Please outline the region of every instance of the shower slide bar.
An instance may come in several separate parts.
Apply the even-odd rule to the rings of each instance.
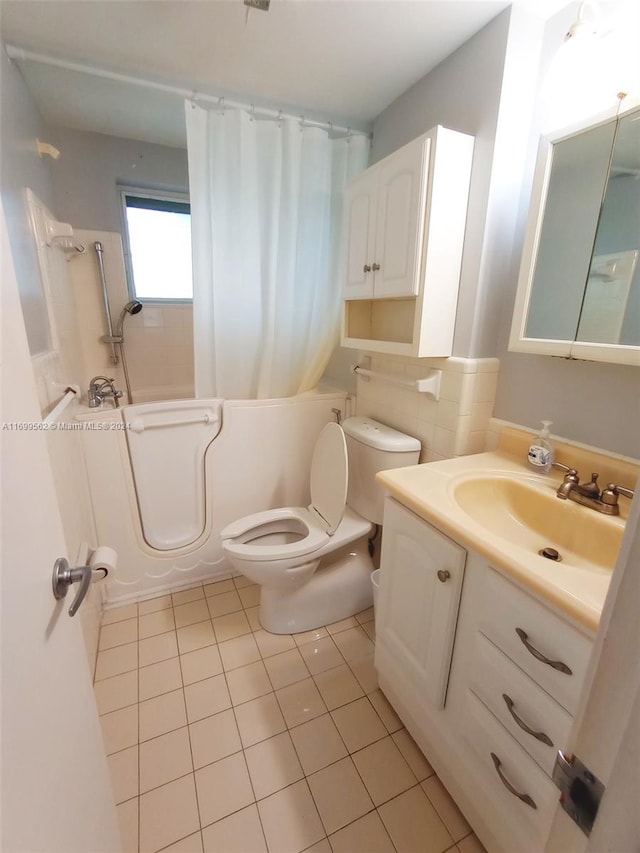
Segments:
[[[130,422],[132,432],[141,433],[147,430],[187,425],[217,423],[219,419],[206,413],[205,415],[195,418],[170,421],[154,422],[147,424],[140,418],[135,419]]]
[[[80,389],[77,386],[73,387],[69,386],[65,388],[65,394],[59,401],[54,408],[43,420],[43,424],[49,426],[56,423],[61,414],[68,406],[79,394]]]
[[[431,370],[428,376],[424,378],[412,380],[403,378],[392,374],[387,374],[370,370],[355,364],[352,369],[355,374],[368,380],[371,379],[406,388],[410,390],[428,394],[438,401],[440,397],[440,387],[442,375],[442,370]]]
[[[102,244],[98,240],[94,244],[102,287],[104,305],[106,317],[108,333],[108,337],[112,339],[114,337],[113,332],[113,328],[108,291],[104,266],[103,257],[104,250]],[[112,351],[111,360],[114,365],[118,364],[119,358],[116,349],[115,341],[111,340],[109,341]]]

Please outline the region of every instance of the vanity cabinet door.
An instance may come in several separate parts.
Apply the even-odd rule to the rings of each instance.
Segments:
[[[444,706],[466,556],[466,551],[388,496],[385,503],[381,564],[381,578],[377,619],[376,664],[382,674],[392,679],[399,677],[411,684],[420,697],[437,709]],[[384,668],[392,668],[392,672],[384,672]]]

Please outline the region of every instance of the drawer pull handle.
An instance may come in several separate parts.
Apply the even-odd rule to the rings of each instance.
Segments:
[[[514,710],[514,701],[506,694],[501,694],[512,717],[516,723],[523,731],[549,746],[553,748],[553,743],[547,734],[543,732],[533,730],[518,716]]]
[[[525,647],[535,658],[557,670],[568,675],[572,675],[572,671],[566,664],[561,661],[555,661],[548,658],[534,647],[529,641],[527,633],[519,627],[515,629],[518,636]]]
[[[491,752],[490,754],[494,764],[497,773],[501,781],[510,793],[532,808],[537,810],[537,806],[534,800],[527,794],[523,794],[516,790],[506,778],[501,768],[502,762],[495,753]]]
[[[437,575],[438,579],[441,583],[445,583],[451,576],[450,572],[447,570],[442,570],[442,569],[437,571]]]

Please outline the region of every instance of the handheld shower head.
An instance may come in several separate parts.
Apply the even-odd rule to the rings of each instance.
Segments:
[[[117,337],[123,337],[123,327],[127,314],[136,315],[143,309],[143,305],[139,300],[134,300],[127,303],[122,310],[118,322],[116,332]]]

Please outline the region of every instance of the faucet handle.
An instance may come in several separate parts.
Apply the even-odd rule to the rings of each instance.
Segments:
[[[635,494],[634,490],[623,487],[616,484],[608,484],[606,489],[602,491],[601,499],[604,504],[617,507],[618,505],[618,495],[622,495],[632,500]]]

